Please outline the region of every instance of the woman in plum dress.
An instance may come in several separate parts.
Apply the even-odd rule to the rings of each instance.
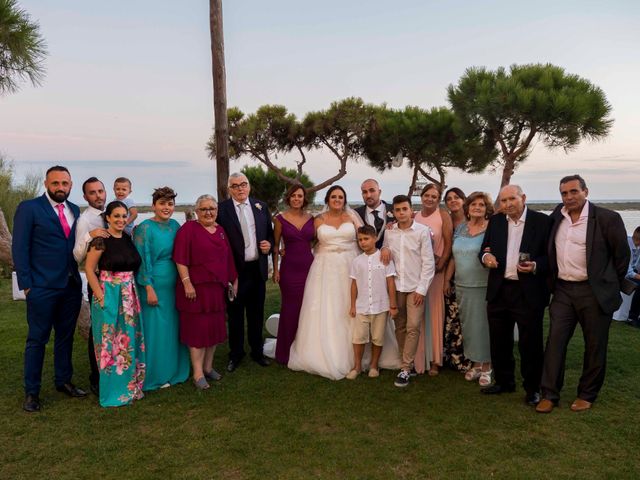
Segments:
[[[289,208],[274,217],[274,234],[275,246],[273,256],[273,282],[280,285],[281,297],[281,308],[278,329],[275,356],[277,362],[284,365],[288,365],[290,349],[296,335],[306,279],[313,259],[311,245],[315,235],[313,217],[305,210],[308,203],[305,188],[300,185],[294,185],[286,192],[284,200]],[[283,244],[282,257],[280,253],[280,245],[281,239]],[[277,262],[281,256],[280,264]]]

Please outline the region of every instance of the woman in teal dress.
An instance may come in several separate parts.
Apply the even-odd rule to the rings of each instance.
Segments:
[[[142,259],[142,264],[136,277],[139,288],[142,310],[142,320],[145,336],[147,366],[144,390],[149,391],[187,381],[190,367],[188,348],[179,342],[179,316],[175,306],[175,289],[177,274],[176,266],[172,259],[173,246],[176,233],[180,226],[178,222],[170,217],[174,213],[176,193],[169,187],[155,189],[152,198],[152,205],[154,216],[138,225],[134,231],[134,243]]]
[[[93,293],[93,301],[91,307],[91,318],[95,352],[100,374],[99,396],[100,404],[104,407],[109,407],[125,405],[144,397],[142,389],[145,377],[145,351],[143,325],[140,319],[140,305],[134,279],[135,274],[141,263],[141,259],[128,234],[124,233],[128,212],[126,205],[118,200],[108,204],[103,215],[108,225],[109,238],[94,238],[89,245],[86,260],[86,276]],[[99,278],[95,273],[99,269]]]
[[[459,225],[455,230],[452,251],[452,259],[449,263],[445,277],[445,289],[451,289],[453,275],[455,271],[455,289],[461,323],[464,352],[464,356],[473,362],[473,367],[465,373],[465,379],[469,381],[478,380],[481,386],[488,386],[491,382],[491,363],[489,331],[485,301],[488,277],[488,270],[483,267],[478,257],[489,218],[493,212],[492,202],[488,195],[482,192],[474,192],[465,199],[464,210],[467,221]]]

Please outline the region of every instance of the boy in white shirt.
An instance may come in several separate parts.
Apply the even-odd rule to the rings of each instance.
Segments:
[[[354,368],[347,374],[346,379],[355,380],[362,370],[361,363],[365,345],[371,341],[372,345],[372,358],[368,376],[372,378],[379,376],[378,363],[382,349],[386,324],[390,312],[393,318],[397,313],[396,296],[394,279],[395,271],[393,261],[386,266],[380,261],[380,252],[376,247],[377,236],[375,228],[370,225],[364,225],[358,229],[357,234],[358,243],[363,252],[353,260],[350,273],[351,283],[351,301],[350,316],[355,318],[352,339],[354,354]]]
[[[414,221],[410,198],[405,195],[399,195],[393,198],[393,210],[397,223],[389,230],[385,232],[384,244],[383,248],[389,249],[395,264],[396,274],[395,280],[398,314],[395,320],[397,341],[402,358],[401,370],[395,380],[394,385],[398,387],[406,387],[409,383],[410,374],[418,344],[421,326],[424,321],[425,309],[424,299],[435,272],[435,263],[431,239],[431,233],[429,228]]]

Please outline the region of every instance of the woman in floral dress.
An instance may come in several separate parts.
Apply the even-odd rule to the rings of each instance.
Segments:
[[[103,214],[108,225],[109,238],[96,238],[90,243],[86,261],[86,277],[93,292],[93,302],[91,308],[91,318],[95,349],[100,376],[100,404],[104,407],[125,405],[143,397],[142,389],[145,375],[144,337],[140,315],[140,304],[135,285],[135,273],[141,265],[141,259],[129,235],[124,233],[128,212],[126,205],[118,200],[108,204]],[[99,269],[99,277],[95,274]]]

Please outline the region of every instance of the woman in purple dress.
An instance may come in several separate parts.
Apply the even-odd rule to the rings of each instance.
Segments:
[[[213,369],[213,362],[216,345],[225,341],[227,337],[225,317],[227,289],[230,282],[237,293],[237,275],[230,246],[225,231],[216,222],[218,206],[214,198],[209,195],[201,195],[196,202],[197,221],[189,221],[182,225],[175,236],[173,258],[177,266],[179,279],[176,283],[176,307],[180,315],[180,341],[189,347],[194,384],[200,391],[209,388],[208,380],[220,380],[221,375]]]
[[[280,364],[287,365],[289,360],[289,353],[291,345],[296,335],[306,279],[313,257],[311,246],[315,233],[313,218],[305,209],[308,203],[304,187],[295,184],[287,192],[284,199],[289,208],[274,218],[274,238],[276,247],[273,254],[273,282],[280,284],[281,296],[281,309],[277,337],[275,358]],[[281,257],[279,248],[281,239],[284,245]],[[277,260],[282,257],[279,266]]]

